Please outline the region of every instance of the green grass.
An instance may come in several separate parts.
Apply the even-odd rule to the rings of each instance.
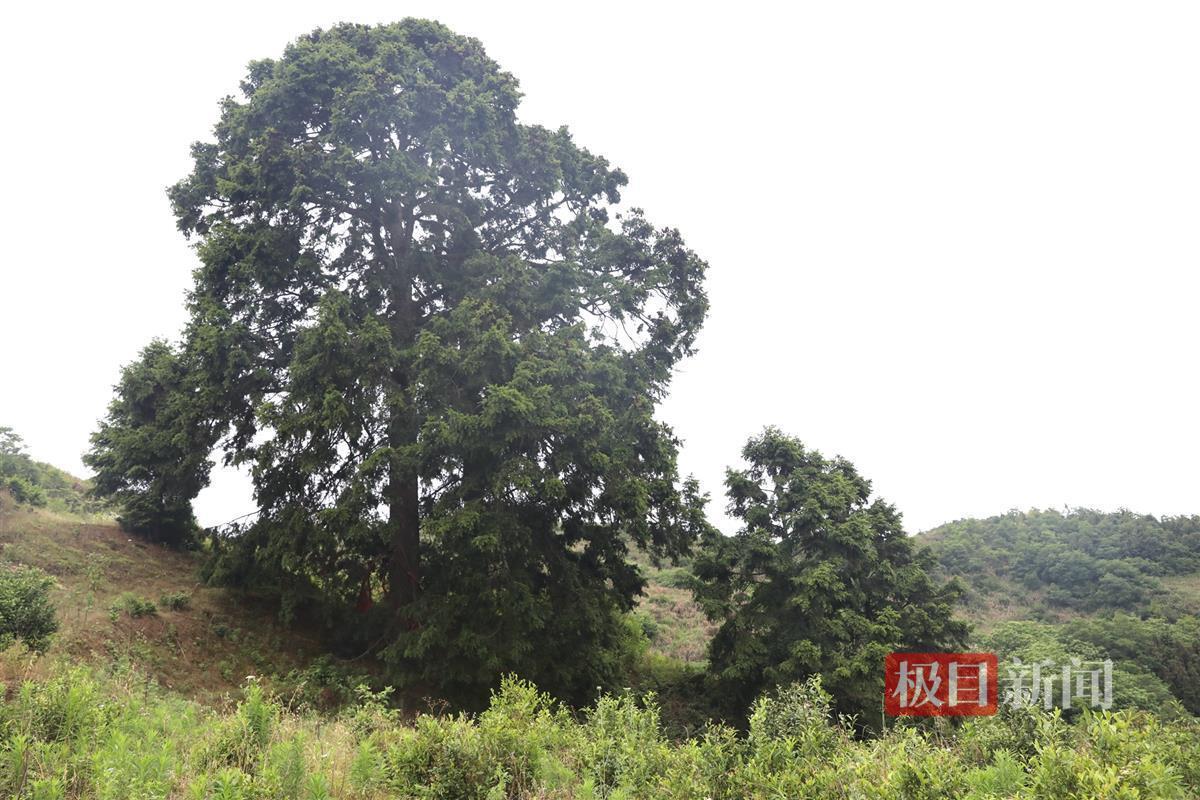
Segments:
[[[706,659],[708,645],[717,627],[707,619],[687,588],[689,570],[686,562],[676,565],[654,565],[646,554],[634,549],[632,556],[647,582],[645,594],[639,599],[637,614],[647,635],[650,653],[687,664],[701,665]]]

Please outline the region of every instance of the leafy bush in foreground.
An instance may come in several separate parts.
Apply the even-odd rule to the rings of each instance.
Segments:
[[[362,693],[360,702],[333,720],[289,712],[252,681],[237,709],[221,714],[166,695],[135,681],[104,681],[80,669],[65,669],[47,682],[24,684],[0,710],[0,794],[24,798],[183,798],[206,799],[415,798],[457,800],[689,798],[976,798],[1186,798],[1200,791],[1200,727],[1195,720],[1169,723],[1139,712],[1085,714],[1072,725],[1055,713],[1024,711],[971,720],[960,726],[901,724],[876,741],[855,740],[845,722],[829,718],[829,697],[816,681],[785,688],[756,702],[747,735],[716,725],[697,737],[675,742],[664,736],[655,704],[609,695],[577,717],[524,681],[506,679],[483,714],[448,716],[422,715],[407,723],[384,703],[388,694]]]
[[[54,608],[49,599],[49,590],[54,584],[54,580],[40,570],[32,567],[11,565],[0,565],[0,648],[5,648],[13,644],[15,640],[22,640],[30,649],[40,651],[48,646],[50,638],[58,629]]]

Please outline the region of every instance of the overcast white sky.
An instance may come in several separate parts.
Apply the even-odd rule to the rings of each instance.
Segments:
[[[34,456],[83,475],[79,457],[123,365],[152,337],[178,334],[194,256],[173,225],[163,189],[188,172],[190,141],[208,137],[220,97],[235,90],[247,60],[276,55],[296,35],[342,20],[373,22],[428,15],[477,38],[522,82],[526,121],[570,125],[580,142],[624,168],[632,179],[626,196],[658,223],[675,225],[709,262],[712,309],[697,356],[684,365],[661,414],[686,441],[681,459],[723,506],[720,481],[748,435],[770,423],[856,463],[916,531],[956,518],[1035,506],[1126,507],[1155,514],[1200,513],[1197,341],[1200,240],[1200,5],[1189,2],[847,2],[668,6],[643,3],[292,2],[66,6],[47,2],[10,5],[3,14],[0,224],[0,423],[22,432]],[[197,503],[202,523],[218,523],[254,508],[237,476],[221,475]]]

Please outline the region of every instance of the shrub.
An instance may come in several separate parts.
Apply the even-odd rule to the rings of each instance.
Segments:
[[[58,629],[54,608],[49,599],[49,590],[54,584],[54,580],[40,570],[32,567],[9,565],[0,567],[0,645],[7,646],[19,639],[33,650],[44,651],[48,645],[51,637]]]
[[[176,611],[180,611],[189,607],[191,599],[189,594],[185,592],[175,592],[162,595],[159,600],[159,605],[169,610]]]
[[[794,683],[778,689],[774,695],[760,698],[753,708],[749,722],[749,740],[752,747],[760,749],[773,741],[785,741],[810,756],[822,756],[848,738],[844,721],[833,721],[832,696],[823,689],[821,679],[818,674],[801,683]]]
[[[138,618],[157,614],[157,607],[152,601],[129,592],[124,592],[114,600],[109,609],[111,617],[115,620],[121,613],[125,613],[132,618]]]
[[[666,586],[679,589],[685,589],[689,590],[693,588],[695,579],[690,569],[681,566],[662,570],[659,578],[659,582]]]
[[[664,759],[669,752],[660,724],[659,709],[653,695],[648,695],[639,705],[633,697],[603,697],[587,712],[580,759],[594,785],[605,796],[612,792],[623,791],[638,795],[653,793],[640,791],[650,787],[666,765]]]
[[[673,743],[664,736],[654,702],[607,696],[577,717],[526,682],[507,677],[481,715],[420,715],[413,721],[385,705],[388,692],[362,692],[360,707],[337,718],[287,712],[252,681],[235,711],[205,710],[122,677],[101,679],[81,669],[63,668],[44,682],[27,681],[0,710],[0,797],[37,798],[287,800],[398,797],[432,800],[631,800],[635,798],[738,800],[745,798],[870,798],[874,800],[933,800],[943,798],[1179,798],[1200,796],[1200,721],[1165,721],[1140,712],[1084,712],[1073,722],[1038,708],[950,725],[900,721],[880,739],[854,739],[841,720],[829,717],[829,697],[815,680],[787,686],[756,702],[748,735],[714,724],[700,736]]]
[[[6,485],[16,502],[37,506],[45,506],[47,502],[46,493],[42,487],[19,475],[13,475],[7,479]]]
[[[258,777],[263,796],[281,799],[302,797],[302,788],[307,775],[307,767],[304,751],[304,740],[298,735],[286,740],[274,743],[269,749],[261,766]]]
[[[282,710],[257,682],[250,680],[244,688],[244,698],[233,715],[225,718],[214,727],[200,755],[200,762],[210,767],[235,767],[242,772],[251,773],[255,772],[264,756],[281,754],[267,752]],[[283,751],[281,761],[277,761],[276,768],[280,770],[280,781],[295,773],[294,755]]]
[[[302,669],[294,669],[276,682],[277,692],[289,701],[289,705],[328,711],[351,702],[359,692],[359,687],[367,681],[367,676],[353,672],[327,654],[318,657]]]
[[[106,713],[112,709],[102,702],[101,687],[84,669],[73,668],[60,672],[44,683],[24,682],[20,687],[10,712],[14,715],[18,728],[29,735],[46,742],[68,742],[92,737],[104,723]]]

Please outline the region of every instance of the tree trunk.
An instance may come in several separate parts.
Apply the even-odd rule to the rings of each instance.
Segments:
[[[397,612],[415,600],[419,594],[420,570],[419,507],[418,480],[416,474],[406,474],[394,465],[391,471],[387,493],[389,508],[388,526],[391,544],[388,581],[389,589],[388,600]]]
[[[419,593],[421,576],[420,563],[419,477],[412,452],[417,442],[418,424],[409,391],[410,382],[402,366],[393,370],[393,388],[398,396],[394,399],[388,429],[388,443],[393,452],[385,495],[389,509],[388,530],[390,545],[388,564],[388,599],[398,616],[402,615],[402,609],[416,599]]]
[[[421,580],[420,557],[419,479],[412,450],[416,444],[419,425],[410,394],[410,381],[404,365],[396,365],[392,374],[395,395],[388,428],[388,443],[394,452],[385,495],[389,509],[388,530],[390,545],[388,564],[388,600],[398,619],[404,615],[403,609],[418,598]],[[390,291],[392,307],[390,325],[393,341],[398,348],[408,347],[416,336],[417,311],[412,292],[413,278],[407,258],[411,235],[411,218],[406,218],[398,211],[393,211],[394,224],[389,231],[391,242],[390,256],[394,272]]]

